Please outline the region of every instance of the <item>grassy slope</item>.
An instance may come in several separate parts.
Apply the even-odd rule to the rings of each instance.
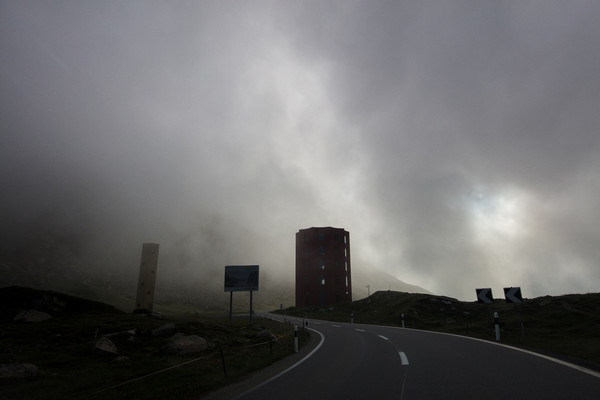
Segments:
[[[291,327],[268,320],[256,319],[251,327],[246,320],[235,320],[231,326],[225,320],[195,317],[176,317],[157,319],[141,314],[126,313],[104,304],[54,292],[19,288],[2,288],[0,292],[0,299],[3,305],[0,324],[0,363],[33,363],[40,369],[38,375],[34,380],[24,381],[0,382],[0,399],[50,399],[75,398],[98,399],[124,399],[195,398],[204,393],[237,381],[251,372],[264,367],[293,352],[293,332]],[[169,339],[150,335],[151,330],[170,322],[175,324],[177,332],[205,337],[211,345],[205,352],[191,356],[170,356],[162,354],[159,350]],[[119,349],[119,354],[129,358],[124,362],[114,362],[115,357],[94,354],[91,350],[96,338],[102,335],[135,329],[137,334],[110,337]],[[20,324],[11,321],[18,309],[32,307],[52,313],[54,318],[40,323]],[[169,370],[110,390],[106,388],[195,359],[203,358],[178,368]],[[266,328],[279,339],[270,346],[266,338],[257,334]],[[220,349],[224,355],[227,377],[224,373]],[[300,338],[301,346],[308,337],[305,332]]]
[[[403,313],[406,327],[465,335],[494,341],[493,312],[499,312],[501,329],[501,342],[543,352],[600,370],[600,293],[551,297],[547,296],[528,300],[517,306],[498,300],[493,305],[484,305],[473,302],[461,302],[455,299],[425,294],[412,294],[389,291],[379,291],[368,298],[348,304],[342,304],[327,308],[291,308],[284,311],[288,314],[337,321],[350,321],[350,314],[354,312],[354,322],[361,323],[401,326]],[[522,335],[521,321],[523,325],[524,336]]]

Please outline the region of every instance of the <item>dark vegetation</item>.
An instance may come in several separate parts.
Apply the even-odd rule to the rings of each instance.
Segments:
[[[413,294],[389,291],[379,291],[365,299],[328,308],[288,308],[284,312],[289,315],[342,322],[350,322],[352,312],[356,323],[402,326],[402,314],[404,317],[405,327],[463,335],[488,340],[495,341],[495,335],[493,313],[498,311],[501,330],[501,343],[512,345],[543,353],[593,369],[600,370],[600,293],[563,295],[554,297],[548,296],[526,300],[518,305],[506,304],[504,300],[496,300],[493,304],[487,305],[474,302],[462,302],[452,298],[423,294]]]
[[[74,398],[97,399],[160,399],[169,398],[186,399],[197,398],[220,387],[233,383],[293,352],[293,327],[266,319],[255,318],[251,327],[247,318],[235,318],[230,326],[229,320],[196,316],[171,316],[161,317],[123,312],[108,305],[50,291],[41,291],[17,287],[0,288],[0,299],[2,306],[0,313],[0,363],[29,363],[38,366],[37,377],[25,380],[0,380],[0,399],[55,399]],[[160,350],[170,338],[152,335],[152,331],[168,323],[174,324],[176,333],[200,336],[208,341],[209,347],[200,353],[189,355],[168,355]],[[26,309],[35,309],[52,315],[51,319],[35,323],[17,323],[12,320],[18,312]],[[107,334],[117,347],[119,356],[93,353],[92,349],[97,339]],[[300,332],[300,347],[308,340],[308,332]],[[112,334],[136,330],[134,334]]]
[[[174,306],[162,317],[124,312],[106,304],[50,291],[42,291],[19,287],[0,288],[0,364],[17,363],[31,363],[39,367],[35,378],[24,380],[0,380],[0,399],[51,399],[74,398],[97,399],[121,399],[200,398],[204,394],[235,382],[293,352],[293,331],[291,326],[257,317],[251,327],[247,318],[234,318],[232,326],[225,318],[191,315],[185,306],[180,315]],[[492,306],[460,301],[448,297],[387,291],[380,291],[365,299],[328,308],[289,308],[283,311],[288,315],[344,322],[350,322],[352,312],[356,323],[401,326],[403,317],[406,327],[470,336],[495,342],[493,311],[500,313],[501,342],[547,354],[600,371],[600,294],[549,296],[526,300],[517,306],[497,300]],[[201,336],[209,342],[209,347],[200,353],[186,356],[165,354],[161,350],[169,338],[151,333],[168,323],[174,324],[176,333]],[[35,323],[17,323],[12,320],[20,310],[35,309],[52,315],[51,320]],[[94,343],[104,335],[108,335],[118,348],[120,359],[113,355],[95,354],[92,350]],[[300,332],[300,346],[308,340],[308,332]],[[111,334],[133,330],[134,334],[112,336]]]

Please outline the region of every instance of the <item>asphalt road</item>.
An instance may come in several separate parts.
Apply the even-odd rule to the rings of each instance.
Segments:
[[[237,397],[241,400],[262,399],[458,399],[600,399],[600,374],[590,371],[586,372],[536,355],[492,343],[455,336],[416,330],[368,325],[337,323],[311,320],[308,325],[325,339],[314,353],[292,369],[264,383]]]

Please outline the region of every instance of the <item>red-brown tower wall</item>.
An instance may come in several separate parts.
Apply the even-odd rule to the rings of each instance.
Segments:
[[[317,306],[325,306],[343,302],[352,302],[351,264],[349,232],[341,228],[323,227],[312,227],[314,228],[302,229],[296,233],[296,307]]]

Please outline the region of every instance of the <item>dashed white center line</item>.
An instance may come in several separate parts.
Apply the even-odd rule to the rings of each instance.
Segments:
[[[386,337],[382,335],[377,335],[384,340],[388,341],[389,339]]]
[[[361,332],[365,332],[365,330],[361,329],[359,329],[355,328],[355,331]]]
[[[402,365],[409,365],[408,359],[405,353],[403,352],[399,352],[399,357],[400,355]]]
[[[332,327],[339,328],[341,327],[338,325],[332,325]]]

